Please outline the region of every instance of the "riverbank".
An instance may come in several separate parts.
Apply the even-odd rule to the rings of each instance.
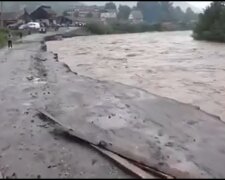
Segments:
[[[101,141],[107,142],[107,148],[118,153],[144,163],[155,168],[177,177],[225,177],[223,169],[225,160],[223,154],[224,147],[220,143],[224,138],[224,124],[215,117],[204,112],[195,107],[166,98],[160,97],[138,88],[108,81],[102,81],[80,75],[79,71],[73,72],[63,63],[55,59],[53,52],[44,52],[40,50],[40,42],[45,36],[40,34],[25,37],[22,44],[17,44],[13,49],[0,51],[2,59],[0,69],[0,112],[1,116],[0,131],[0,170],[4,177],[31,178],[92,178],[122,178],[131,177],[113,164],[85,145],[67,139],[56,134],[56,129],[47,122],[37,117],[37,109],[45,109],[65,127],[78,133],[95,144]]]
[[[167,23],[161,24],[153,24],[153,25],[145,23],[131,24],[128,22],[113,22],[108,24],[98,23],[88,23],[84,29],[83,27],[84,31],[89,32],[92,34],[102,35],[103,34],[121,34],[132,33],[151,32],[157,32],[174,31],[183,30],[183,31],[192,29],[194,27],[192,26],[184,24],[186,23],[180,24],[171,24],[173,23],[165,24]]]

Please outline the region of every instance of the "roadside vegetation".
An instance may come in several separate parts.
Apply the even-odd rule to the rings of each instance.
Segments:
[[[193,24],[181,23],[173,24],[172,27],[166,27],[159,23],[155,24],[141,23],[135,24],[131,24],[128,22],[115,22],[106,24],[100,23],[94,23],[94,22],[86,25],[86,27],[85,27],[87,31],[93,34],[99,34],[97,35],[106,34],[114,34],[133,33],[149,32],[156,31],[164,31],[183,30],[190,30],[193,28]]]
[[[7,38],[9,30],[7,29],[0,29],[0,48],[3,48],[7,43]],[[19,30],[10,30],[10,34],[11,33],[13,37],[13,41],[17,41],[15,40],[19,39],[20,32],[22,32],[23,36],[27,35],[27,32],[26,32]]]
[[[225,42],[225,2],[219,1],[214,1],[207,7],[203,13],[199,15],[199,20],[196,26],[193,31],[193,35],[194,39],[199,40],[204,40],[220,42]]]
[[[0,29],[0,48],[4,47],[5,43],[6,45],[7,39],[7,35],[8,31],[5,29]]]

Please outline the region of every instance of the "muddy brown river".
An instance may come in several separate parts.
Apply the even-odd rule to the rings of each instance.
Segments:
[[[219,116],[225,122],[225,44],[217,43],[201,42],[193,40],[191,36],[191,31],[178,31],[176,32],[163,32],[143,33],[116,35],[86,36],[64,39],[61,41],[53,41],[47,42],[48,50],[59,54],[59,60],[64,62],[70,66],[72,70],[80,74],[101,80],[114,81],[144,89],[152,93],[162,96],[171,98],[181,102],[188,103],[199,106],[202,110]]]

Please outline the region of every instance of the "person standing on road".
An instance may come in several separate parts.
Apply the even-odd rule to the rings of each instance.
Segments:
[[[10,32],[8,35],[8,48],[12,48],[12,36]]]
[[[21,31],[19,34],[20,36],[20,38],[21,40],[23,35]]]

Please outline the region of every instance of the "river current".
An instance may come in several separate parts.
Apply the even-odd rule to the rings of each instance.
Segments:
[[[69,65],[71,69],[79,74],[102,80],[114,81],[144,89],[152,93],[162,96],[174,99],[181,102],[188,103],[199,106],[202,110],[220,116],[225,122],[225,44],[200,41],[195,41],[191,36],[191,31],[179,31],[175,32],[161,32],[141,33],[116,35],[84,36],[64,39],[61,41],[51,41],[47,42],[48,50],[59,54],[59,60]]]

